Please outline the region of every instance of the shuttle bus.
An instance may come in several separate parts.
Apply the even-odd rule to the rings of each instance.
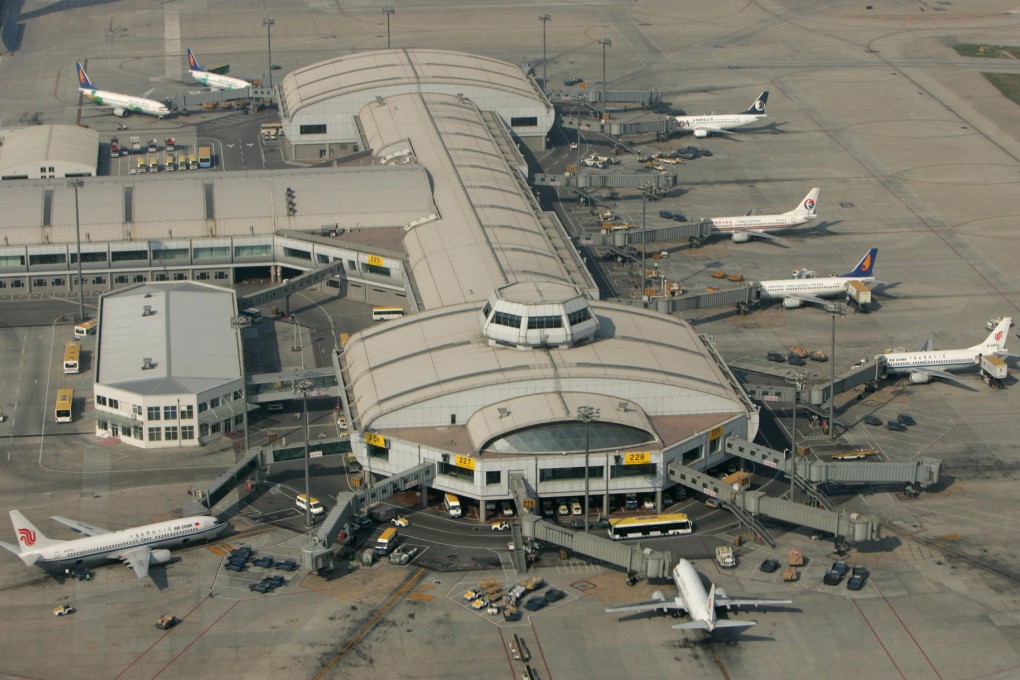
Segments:
[[[635,538],[646,538],[664,536],[684,535],[693,533],[693,524],[685,513],[674,513],[614,519],[610,520],[610,525],[608,532],[611,539],[616,540]]]
[[[400,307],[374,307],[372,313],[372,321],[379,321],[399,319],[405,315],[405,311]]]
[[[461,517],[462,513],[461,505],[459,499],[456,495],[448,493],[444,493],[444,507],[450,517],[453,518]]]
[[[57,391],[54,414],[56,422],[61,423],[73,422],[73,399],[74,391],[70,388],[62,388]]]
[[[77,337],[84,337],[95,334],[97,330],[97,322],[96,318],[91,320],[84,321],[74,326],[74,335]]]
[[[198,147],[198,164],[199,168],[212,168],[212,147],[208,145],[203,145]]]
[[[64,374],[76,374],[80,373],[80,343],[77,341],[70,341],[66,343],[63,364],[63,370]]]

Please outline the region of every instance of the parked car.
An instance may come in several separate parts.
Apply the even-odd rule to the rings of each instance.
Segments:
[[[681,213],[674,213],[672,219],[677,222],[686,222],[688,221],[687,217],[683,214]]]
[[[505,517],[514,517],[514,506],[512,501],[502,501],[501,506],[502,512]]]
[[[884,422],[879,417],[872,414],[867,414],[862,418],[862,422],[869,425],[876,426],[881,426]]]
[[[868,575],[867,570],[863,565],[855,565],[852,569],[851,575],[847,582],[847,589],[857,591],[862,589],[865,584]]]
[[[538,595],[529,599],[524,607],[530,611],[537,611],[545,607],[548,603],[543,595]]]
[[[579,518],[575,518],[570,521],[570,528],[577,530],[584,530],[585,526],[584,520]]]
[[[371,517],[367,516],[362,516],[355,519],[353,523],[356,529],[370,529],[374,527],[374,523]]]
[[[555,588],[553,588],[544,593],[544,598],[548,603],[552,603],[564,598],[567,594],[563,591]]]
[[[599,527],[604,528],[609,528],[611,525],[610,519],[604,516],[600,516],[597,522]]]
[[[642,506],[644,510],[649,511],[655,511],[655,503],[653,498],[646,498],[643,502]]]
[[[900,413],[897,417],[898,422],[899,422],[906,426],[911,426],[916,425],[916,421],[913,417],[908,414],[904,413]]]
[[[779,561],[775,559],[770,558],[764,560],[759,567],[760,571],[767,573],[773,573],[779,569],[780,565]]]
[[[583,509],[582,505],[579,500],[575,498],[571,500],[571,514],[579,516],[583,514]]]
[[[767,356],[767,360],[772,362],[783,363],[785,362],[785,357],[781,353],[775,352],[768,352]]]
[[[669,219],[673,219],[674,216],[672,212],[668,210],[660,210],[658,214],[660,218]]]
[[[558,506],[558,514],[561,516],[565,516],[570,514],[570,510],[568,504],[565,502],[561,502]]]
[[[491,531],[505,531],[511,529],[511,525],[507,522],[503,520],[491,522]]]
[[[802,358],[795,354],[791,353],[787,356],[787,360],[790,365],[801,366],[806,365],[806,361]]]
[[[826,585],[834,586],[840,583],[849,570],[848,564],[841,560],[832,563],[832,565],[823,578],[823,583]]]
[[[888,421],[886,424],[888,430],[893,431],[900,431],[898,432],[906,431],[906,426],[898,420],[893,421]]]

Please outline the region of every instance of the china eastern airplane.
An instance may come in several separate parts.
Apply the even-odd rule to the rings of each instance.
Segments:
[[[190,48],[188,48],[187,53],[189,64],[189,69],[193,78],[200,83],[214,90],[228,90],[241,89],[251,87],[251,83],[242,79],[231,77],[210,72],[202,68]]]
[[[0,545],[17,555],[28,566],[36,566],[55,574],[68,568],[87,567],[118,559],[132,568],[139,579],[148,575],[150,565],[166,564],[172,558],[168,548],[192,544],[211,538],[226,528],[226,524],[213,517],[193,516],[114,531],[58,516],[51,518],[83,534],[86,538],[67,540],[50,539],[40,531],[19,511],[11,510],[10,517],[20,545],[14,545],[0,541]]]
[[[824,305],[828,304],[824,297],[831,297],[845,294],[849,281],[858,281],[865,284],[876,282],[873,275],[878,249],[873,247],[865,254],[852,271],[844,274],[826,277],[814,277],[813,273],[802,269],[790,279],[760,281],[762,300],[782,300],[783,307],[790,309],[801,307],[804,303]]]
[[[926,341],[918,351],[895,351],[877,355],[876,360],[880,357],[885,358],[888,375],[909,375],[910,382],[914,384],[925,384],[937,379],[944,379],[966,385],[966,380],[952,374],[951,371],[959,371],[978,366],[981,356],[993,355],[1000,356],[1017,356],[1008,352],[1005,346],[1012,319],[1005,316],[983,342],[966,349],[946,350],[934,350],[930,339]]]
[[[132,112],[156,116],[162,118],[172,113],[167,106],[154,100],[117,93],[100,90],[91,82],[84,70],[81,63],[76,63],[80,93],[95,104],[113,109],[114,116],[124,117]]]
[[[756,625],[757,621],[719,620],[716,613],[716,607],[762,606],[792,604],[791,600],[779,600],[728,596],[726,592],[712,584],[707,594],[699,574],[688,560],[681,558],[672,573],[679,595],[670,601],[660,592],[654,593],[654,599],[648,601],[614,606],[606,609],[607,613],[627,611],[668,611],[678,618],[683,612],[687,612],[692,620],[690,622],[673,625],[672,629],[699,629],[709,632],[722,628],[746,628]]]
[[[769,91],[763,91],[747,110],[738,114],[721,115],[709,114],[698,116],[673,116],[680,130],[691,131],[696,138],[704,138],[713,133],[722,133],[751,124],[766,117],[766,107]]]
[[[753,215],[753,211],[743,216],[710,218],[714,232],[726,234],[730,234],[733,241],[741,243],[746,242],[752,237],[759,237],[771,240],[778,239],[768,232],[790,228],[801,225],[815,218],[816,205],[820,189],[813,187],[796,208],[785,213],[772,215]]]

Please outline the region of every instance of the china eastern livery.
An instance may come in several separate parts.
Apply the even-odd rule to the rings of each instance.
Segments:
[[[742,216],[710,218],[713,232],[727,234],[736,242],[747,242],[752,236],[772,240],[778,239],[769,232],[798,226],[816,218],[816,209],[820,188],[812,188],[795,209],[781,214],[767,215],[753,215],[753,211]]]
[[[75,63],[79,82],[79,92],[88,99],[97,105],[113,109],[114,116],[124,117],[133,112],[155,116],[161,118],[170,115],[171,111],[166,105],[154,100],[112,92],[100,90],[89,79],[81,63]]]
[[[227,76],[210,72],[204,69],[198,62],[192,50],[188,47],[187,52],[189,64],[189,70],[192,77],[198,82],[214,90],[230,90],[249,88],[252,84],[242,79]]]
[[[696,138],[704,138],[713,133],[722,133],[752,124],[767,117],[766,112],[766,107],[769,91],[763,91],[747,110],[738,114],[709,114],[698,116],[673,116],[674,120],[681,131],[691,131]]]

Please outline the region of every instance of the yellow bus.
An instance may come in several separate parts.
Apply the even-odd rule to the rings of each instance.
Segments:
[[[66,343],[63,364],[63,368],[64,374],[76,374],[80,373],[80,343],[77,341],[70,341]]]
[[[261,132],[263,136],[273,139],[282,134],[283,130],[282,122],[272,122],[270,123],[263,123],[261,126]]]
[[[405,315],[404,309],[400,307],[394,307],[389,306],[385,307],[374,307],[372,313],[372,321],[378,321],[400,319]]]
[[[97,330],[97,319],[92,319],[81,322],[74,327],[74,335],[77,337],[84,337],[95,334]]]
[[[633,538],[644,538],[691,534],[693,530],[693,524],[685,513],[673,513],[615,519],[610,520],[610,525],[608,532],[611,539],[618,540]]]
[[[57,391],[54,415],[57,423],[73,422],[73,400],[74,392],[72,388],[62,388]]]

